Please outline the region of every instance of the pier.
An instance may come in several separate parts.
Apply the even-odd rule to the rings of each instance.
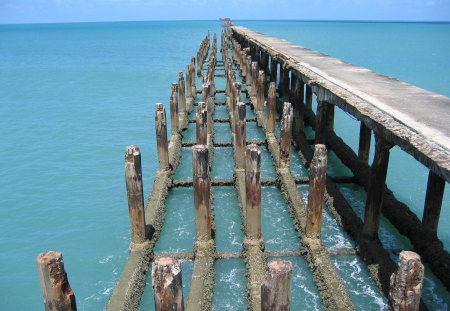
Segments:
[[[211,310],[215,285],[215,261],[239,258],[245,262],[247,282],[245,292],[250,310],[286,310],[291,302],[291,284],[293,265],[284,257],[300,257],[305,258],[325,310],[353,310],[358,308],[352,299],[345,281],[333,263],[333,258],[346,255],[359,256],[368,268],[371,278],[384,296],[391,310],[429,310],[421,298],[424,264],[450,289],[450,256],[436,235],[445,185],[450,181],[450,125],[447,120],[450,110],[450,98],[436,94],[285,41],[241,27],[231,27],[222,33],[219,47],[216,35],[207,35],[201,43],[197,54],[178,75],[178,81],[172,84],[169,105],[155,104],[155,127],[159,166],[146,205],[143,194],[140,148],[132,145],[125,148],[125,175],[131,231],[130,254],[105,310],[138,310],[144,290],[153,292],[157,310]],[[419,220],[386,186],[386,176],[389,163],[389,150],[396,145],[430,169],[423,218]],[[167,217],[166,200],[170,191],[177,188],[193,189],[193,204],[188,208],[195,219],[195,241],[191,251],[160,252],[155,250]],[[262,218],[262,187],[276,187],[283,197],[299,242],[295,249],[267,249]],[[217,251],[217,225],[224,220],[216,214],[214,187],[231,186],[236,190],[243,234],[241,251]],[[379,223],[382,214],[413,244],[413,250],[400,250],[398,263],[393,259],[392,251],[384,248],[378,237]],[[360,121],[359,149],[356,154],[334,131],[334,109],[341,109]],[[325,208],[354,243],[354,247],[334,248],[324,246],[321,233]],[[338,187],[337,183],[354,183],[362,186],[368,192],[363,220],[357,215]],[[232,178],[213,178],[210,170],[223,148],[232,148]],[[354,176],[328,176],[326,172],[329,152],[334,152]],[[188,295],[183,297],[182,272],[179,260],[193,260],[193,266]],[[192,178],[174,178],[176,172],[188,151],[192,156]],[[274,167],[275,175],[267,178],[263,173],[266,153]],[[218,140],[218,124],[229,127],[231,140]],[[39,256],[38,260],[44,297],[49,283]],[[375,137],[375,152],[373,163],[368,163],[372,133]],[[247,137],[249,125],[257,127],[263,136]],[[294,173],[294,167],[301,164],[307,171],[306,177]],[[224,107],[229,116],[215,117],[215,110]],[[306,125],[314,129],[314,138],[308,138],[304,131]],[[75,305],[73,293],[65,278],[69,290],[71,307]],[[187,131],[194,127],[196,136],[188,139]],[[153,278],[153,289],[146,288],[147,278]],[[219,88],[216,79],[224,79],[224,89]],[[298,186],[305,186],[309,191],[303,193]],[[224,100],[216,100],[218,94],[224,94]],[[62,262],[62,255],[58,254],[58,263]],[[317,100],[317,109],[313,103],[314,96]]]

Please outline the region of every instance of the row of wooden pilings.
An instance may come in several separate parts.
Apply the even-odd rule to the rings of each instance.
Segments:
[[[38,255],[37,262],[45,311],[58,310],[64,311],[71,310],[77,310],[75,295],[69,284],[64,265],[63,254],[58,251],[46,251]],[[131,244],[142,245],[148,238],[149,232],[146,231],[141,164],[141,155],[139,147],[131,145],[126,148],[125,157],[125,172],[131,235]],[[186,117],[187,113],[186,106],[186,101],[194,102],[197,93],[196,84],[196,58],[192,56],[190,63],[186,65],[186,83],[182,71],[179,72],[178,83],[171,84],[170,106],[171,128],[172,133],[177,133],[187,126]],[[159,103],[156,106],[156,114],[155,118],[157,149],[158,153],[159,169],[166,172],[171,169],[169,161],[166,112],[163,104]],[[197,56],[197,60],[201,63],[199,73],[207,56],[209,47],[209,32],[201,44]]]
[[[255,97],[254,106],[256,111],[263,109],[265,102],[265,94],[267,94],[267,118],[266,131],[274,132],[275,127],[277,64],[273,59],[270,71],[269,64],[269,56],[265,53],[256,53],[256,49],[244,48],[233,38],[232,43],[233,57],[240,66],[247,85],[248,97]],[[325,176],[327,156],[325,146],[327,133],[333,128],[333,122],[334,110],[325,102],[319,102],[315,142],[316,146],[313,159],[310,164],[310,187],[308,198],[307,218],[305,231],[305,235],[310,238],[320,238],[320,231],[323,201],[326,180]],[[279,168],[289,167],[289,155],[292,138],[292,134],[300,136],[304,125],[303,99],[306,98],[306,108],[312,109],[312,89],[306,86],[306,97],[305,93],[305,85],[292,73],[292,88],[288,69],[281,67],[279,91],[280,95],[285,101],[282,107]],[[421,291],[424,274],[424,269],[419,256],[415,252],[403,251],[400,255],[399,267],[397,273],[392,274],[388,309],[395,310],[418,310],[420,305]],[[232,89],[231,94],[235,94],[239,87],[234,80],[236,75],[229,70],[232,66],[224,59],[228,81],[227,88]],[[368,147],[362,142],[359,155],[368,159]],[[378,229],[378,224],[375,220],[375,228],[368,229],[369,235]],[[265,74],[270,75],[270,82],[267,87]],[[294,113],[292,105],[289,100],[293,101],[295,106]],[[410,264],[409,269],[402,265],[406,263]]]
[[[261,213],[260,152],[257,145],[246,146],[245,105],[241,99],[241,85],[236,80],[236,73],[228,56],[229,36],[222,36],[222,51],[227,80],[227,92],[230,96],[229,106],[235,151],[235,168],[245,170],[246,214],[246,239],[257,240],[261,238]],[[209,173],[211,160],[209,154],[212,147],[211,139],[213,123],[212,114],[214,106],[214,69],[216,62],[214,40],[208,68],[203,76],[202,101],[198,103],[196,123],[197,144],[193,148],[193,178],[197,241],[208,241],[212,238],[211,217],[210,178]],[[65,271],[61,252],[46,252],[37,256],[42,289],[46,310],[76,310],[75,296],[69,285]],[[125,170],[128,199],[132,243],[142,244],[147,238],[145,222],[140,149],[136,146],[127,146],[125,156]],[[177,260],[169,257],[160,257],[155,259],[152,265],[152,280],[156,310],[184,310],[184,305],[182,293],[181,266]],[[418,256],[411,252],[402,252],[397,273],[392,276],[392,301],[390,305],[393,310],[413,310],[410,305],[417,305],[417,294],[420,299],[421,283],[417,285],[417,280],[423,278],[423,267]],[[269,263],[265,280],[261,285],[261,310],[289,310],[292,263],[276,259]],[[308,205],[308,220],[306,228],[307,235],[317,239],[320,235],[325,175],[327,158],[325,145],[317,144],[314,158],[310,166],[310,189]],[[195,98],[197,90],[195,84],[195,58],[186,67],[186,86],[181,71],[179,77],[179,82],[171,85],[170,109],[172,132],[178,132],[187,125],[178,123],[186,113],[185,88],[188,97]],[[166,112],[163,104],[157,104],[155,119],[158,155],[160,169],[170,169],[168,149]],[[290,149],[294,116],[292,105],[287,101],[283,106],[283,114],[281,121],[280,166],[289,167]],[[247,69],[243,58],[237,62],[245,73],[246,82],[252,86],[249,90],[256,93],[257,102],[255,109],[264,109],[264,71],[256,70],[259,63],[251,62]],[[269,84],[267,97],[269,128],[275,130],[276,94],[276,86],[274,82]],[[233,42],[233,57],[238,47],[238,42]],[[202,43],[201,50],[210,49]],[[250,60],[246,57],[247,65]]]

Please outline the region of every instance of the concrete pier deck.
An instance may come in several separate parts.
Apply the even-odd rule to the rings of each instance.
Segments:
[[[301,73],[311,87],[319,87],[325,101],[329,101],[350,113],[374,131],[393,143],[399,146],[448,182],[450,182],[450,98],[417,87],[390,77],[382,75],[365,68],[346,63],[339,59],[328,56],[275,37],[270,36],[242,27],[232,27],[233,31],[256,45],[275,59],[285,64],[288,68]]]

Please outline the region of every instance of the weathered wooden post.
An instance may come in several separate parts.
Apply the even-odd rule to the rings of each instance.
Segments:
[[[274,57],[272,55],[271,60],[270,77],[270,81],[276,83],[277,81],[278,64]]]
[[[196,233],[197,241],[207,241],[211,239],[211,218],[210,195],[210,184],[209,161],[208,147],[205,145],[195,145],[192,149],[193,154],[192,158],[193,164],[193,174],[194,196],[195,209],[196,229]]]
[[[392,274],[390,280],[390,288],[387,311],[419,311],[424,275],[424,267],[418,254],[410,251],[402,251],[400,254],[398,268],[397,272]]]
[[[312,108],[313,94],[312,89],[310,85],[306,85],[305,103],[305,107],[307,110],[311,110]]]
[[[247,146],[246,155],[245,180],[246,188],[246,215],[245,219],[246,225],[245,225],[247,236],[250,239],[260,240],[261,236],[261,186],[260,175],[261,153],[257,145],[253,144]]]
[[[159,168],[162,170],[166,170],[170,169],[169,161],[168,148],[167,131],[167,127],[166,114],[164,106],[162,103],[156,103],[156,114],[155,118],[156,136],[157,148],[159,164]]]
[[[289,101],[289,88],[290,82],[289,73],[289,69],[285,67],[285,63],[282,67],[281,65],[280,80],[279,87],[281,95],[284,100],[285,101]]]
[[[242,102],[238,102],[236,109],[235,130],[235,169],[245,169],[246,157],[245,158],[246,146],[246,104]]]
[[[207,102],[207,100],[210,95],[209,93],[210,89],[208,84],[202,84],[202,100],[203,102]]]
[[[192,93],[194,98],[196,97],[196,84],[195,67],[195,57],[191,57],[191,81],[191,85],[190,85]]]
[[[179,261],[170,257],[156,257],[155,261],[152,264],[152,284],[154,295],[155,311],[164,311],[168,310],[179,311],[184,311],[184,303],[182,287],[182,276],[181,265]]]
[[[258,76],[259,69],[258,68],[258,63],[254,61],[251,64],[251,73],[252,79],[251,86],[252,96],[256,96],[257,94]]]
[[[245,80],[246,85],[251,87],[253,82],[252,69],[252,62],[251,57],[252,56],[248,55],[246,57],[246,64],[247,64]],[[250,94],[247,95],[250,97]]]
[[[205,102],[199,102],[196,114],[196,143],[199,145],[206,145],[207,143],[207,113],[208,115],[207,107]]]
[[[186,89],[187,93],[187,98],[192,98],[194,97],[192,93],[192,89],[191,84],[192,86],[191,79],[191,64],[187,64],[186,67],[186,79],[187,85]]]
[[[44,306],[46,311],[77,311],[75,295],[69,284],[64,267],[63,255],[59,251],[48,251],[39,254],[37,257],[38,270],[40,278],[40,284],[44,301]]]
[[[334,114],[334,106],[325,101],[319,100],[318,105],[316,118],[315,139],[315,144],[326,144],[327,137],[333,126]]]
[[[424,227],[430,232],[436,235],[438,227],[441,209],[445,186],[445,180],[431,170],[430,169],[429,174],[427,188],[425,200],[423,216],[422,221]]]
[[[281,123],[281,131],[280,154],[280,159],[279,168],[289,168],[290,162],[290,155],[292,135],[292,131],[293,113],[292,104],[288,102],[285,102],[283,108],[283,113]]]
[[[237,103],[241,101],[241,83],[239,82],[235,82],[234,81],[232,91],[233,89],[233,94],[232,99],[231,106],[233,118],[233,122],[237,121],[236,120],[235,112],[236,112]]]
[[[178,89],[179,109],[180,115],[181,113],[184,117],[186,114],[186,105],[185,86],[185,82],[182,71],[180,71],[179,74]]]
[[[267,52],[263,51],[262,52],[262,57],[261,62],[262,68],[264,71],[266,75],[268,75],[270,74],[269,67],[269,54]]]
[[[322,217],[322,212],[326,182],[327,156],[327,150],[324,144],[316,144],[313,158],[310,165],[310,174],[307,215],[306,231],[306,236],[310,238],[320,238]]]
[[[375,154],[371,169],[371,173],[366,201],[364,223],[362,231],[363,237],[368,240],[372,240],[378,236],[379,221],[383,199],[383,195],[384,191],[389,159],[390,151],[393,145],[377,134],[375,134]]]
[[[171,88],[170,104],[171,124],[171,133],[172,135],[179,132],[179,128],[178,105],[178,84],[176,83],[172,83]]]
[[[191,76],[193,81],[195,82],[195,56],[191,56],[191,68],[192,76]]]
[[[295,77],[295,82],[292,80],[294,83],[293,91],[293,95],[291,99],[293,103],[294,115],[294,120],[293,133],[294,139],[299,145],[297,137],[302,133],[304,126],[304,84],[302,80],[298,78],[293,73],[293,77]]]
[[[276,83],[274,82],[270,82],[268,92],[268,112],[267,127],[267,131],[273,133],[275,132],[276,110]]]
[[[360,126],[359,147],[358,154],[358,158],[362,161],[366,163],[368,162],[370,150],[371,134],[371,129],[365,125],[363,121],[361,121]]]
[[[143,195],[142,172],[141,167],[141,156],[139,147],[131,145],[126,148],[125,159],[125,173],[128,202],[129,215],[131,230],[131,241],[138,244],[145,242],[146,238],[145,225],[144,200]]]
[[[279,259],[273,259],[268,264],[268,273],[264,281],[261,286],[261,311],[290,311],[291,292],[292,264],[290,261],[286,261]]]
[[[256,86],[257,105],[256,110],[261,111],[264,109],[264,105],[265,95],[264,93],[265,89],[264,85],[265,81],[265,75],[263,70],[261,70],[258,72],[258,76]]]

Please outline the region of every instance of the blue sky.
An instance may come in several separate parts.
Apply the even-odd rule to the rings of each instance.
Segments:
[[[450,21],[450,0],[296,0],[165,0],[20,0],[0,0],[0,24],[18,23],[75,22],[98,21],[172,20],[194,20],[215,19],[219,17],[230,17],[236,19],[293,19],[308,20],[312,19],[327,20],[375,20]]]

